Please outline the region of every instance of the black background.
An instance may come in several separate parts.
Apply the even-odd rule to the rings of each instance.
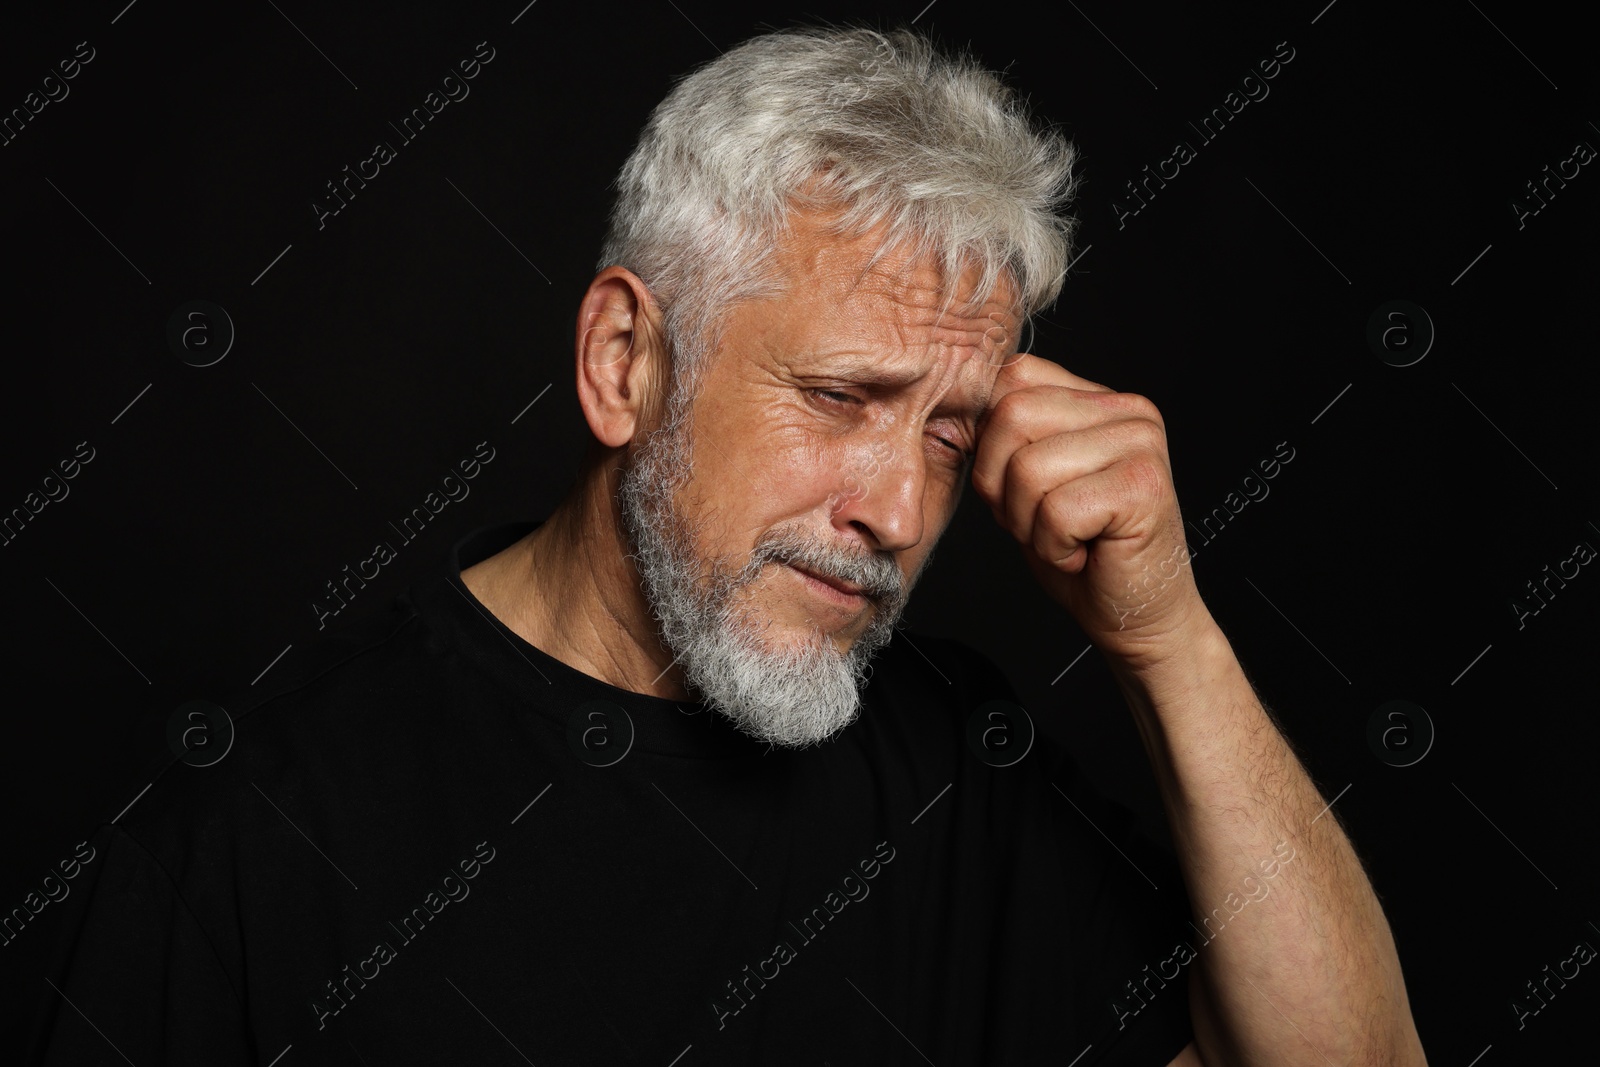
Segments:
[[[84,440],[95,457],[0,553],[7,611],[2,911],[10,912],[92,829],[134,800],[174,709],[191,698],[218,699],[317,638],[312,600],[486,439],[497,459],[334,623],[380,606],[461,532],[501,518],[545,515],[568,486],[588,436],[571,387],[575,305],[593,275],[614,175],[671,79],[755,33],[813,19],[908,22],[1002,70],[1082,151],[1080,256],[1031,348],[1087,378],[1152,398],[1164,413],[1180,502],[1196,525],[1285,441],[1295,458],[1209,542],[1190,528],[1200,591],[1363,854],[1393,924],[1423,1042],[1434,1064],[1534,1062],[1582,1047],[1600,990],[1588,967],[1519,1031],[1510,1000],[1581,940],[1600,945],[1593,821],[1594,665],[1600,583],[1592,563],[1520,627],[1511,600],[1583,541],[1600,548],[1591,409],[1597,177],[1590,164],[1520,226],[1511,201],[1582,141],[1600,147],[1592,45],[1570,12],[1484,0],[1408,11],[1366,0],[1252,6],[1067,4],[1030,24],[1020,8],[938,1],[928,9],[640,4],[373,5],[334,12],[294,2],[243,7],[119,1],[4,15],[0,108],[9,113],[85,40],[96,57],[0,154],[5,360],[0,396],[0,512],[10,513]],[[907,612],[906,626],[963,638],[999,662],[1042,727],[1071,746],[1102,789],[1151,814],[1158,810],[1150,769],[1105,666],[1067,615],[1035,587],[1013,543],[969,496]],[[0,952],[6,1045],[21,1037],[56,929],[52,906]],[[197,298],[224,306],[238,335],[224,360],[194,368],[167,346],[168,318]],[[1368,746],[1368,718],[1393,698],[1426,708],[1437,734],[1420,763],[1390,767]],[[1397,298],[1425,307],[1437,336],[1420,362],[1393,367],[1366,340],[1369,316]],[[483,40],[496,56],[412,144],[389,130]],[[1209,145],[1189,129],[1284,40],[1295,58]],[[398,157],[321,230],[310,204],[380,139],[398,145]],[[1121,227],[1112,201],[1181,139],[1198,155]]]

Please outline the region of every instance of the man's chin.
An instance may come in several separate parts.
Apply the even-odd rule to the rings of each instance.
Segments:
[[[833,639],[816,628],[790,631],[773,640],[773,626],[758,634],[745,633],[704,662],[684,661],[691,686],[700,698],[742,733],[758,741],[787,748],[802,748],[828,740],[853,722],[860,714],[862,673],[847,653],[835,649]]]
[[[714,709],[739,732],[757,742],[791,750],[802,750],[831,740],[860,717],[861,707],[859,702],[848,711],[835,713],[824,719],[809,717],[774,717],[767,710],[734,709],[713,705]]]

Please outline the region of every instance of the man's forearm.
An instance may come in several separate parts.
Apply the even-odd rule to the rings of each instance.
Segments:
[[[1112,664],[1149,753],[1203,941],[1189,975],[1196,1044],[1208,1067],[1311,1065],[1418,1065],[1426,1063],[1410,1013],[1393,938],[1378,901],[1345,834],[1310,778],[1260,703],[1220,628],[1212,623],[1159,666],[1138,671]]]

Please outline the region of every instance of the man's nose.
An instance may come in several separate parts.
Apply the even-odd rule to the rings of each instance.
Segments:
[[[880,436],[849,451],[831,500],[832,522],[838,528],[854,527],[875,551],[897,552],[917,545],[923,537],[926,458],[920,449],[920,435],[916,444]]]

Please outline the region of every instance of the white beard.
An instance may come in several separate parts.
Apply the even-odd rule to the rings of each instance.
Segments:
[[[635,461],[622,476],[619,492],[622,516],[644,591],[665,643],[683,669],[688,687],[747,736],[786,748],[802,748],[827,740],[856,719],[871,657],[890,640],[911,588],[931,557],[931,552],[908,583],[887,554],[849,555],[835,546],[814,541],[797,524],[772,531],[753,547],[749,561],[735,573],[696,552],[696,536],[707,524],[688,521],[676,510],[675,493],[691,476],[691,458],[687,430],[690,399],[674,379],[667,417],[636,452]],[[872,603],[872,620],[846,653],[840,653],[819,625],[798,642],[768,649],[762,638],[774,622],[741,603],[738,593],[760,576],[764,566],[789,562],[857,584]]]

